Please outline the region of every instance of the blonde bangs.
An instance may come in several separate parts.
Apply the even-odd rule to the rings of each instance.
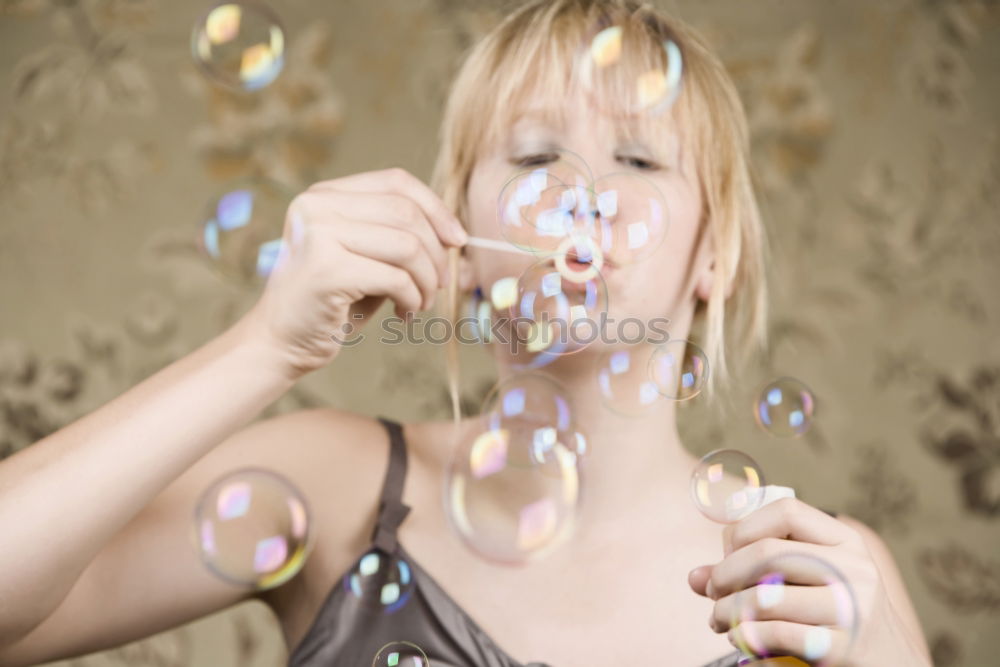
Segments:
[[[764,276],[765,237],[750,174],[748,129],[742,104],[727,71],[702,38],[689,26],[632,0],[534,0],[517,9],[472,49],[454,82],[443,117],[440,151],[431,182],[446,204],[463,220],[466,215],[466,192],[475,163],[487,149],[502,141],[521,115],[529,109],[555,124],[561,122],[566,100],[582,91],[615,124],[620,137],[651,143],[654,150],[679,150],[680,159],[694,159],[702,195],[704,228],[715,255],[713,292],[706,304],[700,304],[695,319],[704,325],[701,343],[712,363],[709,389],[728,378],[725,339],[732,333],[746,352],[764,342],[767,303]],[[670,55],[663,45],[669,41],[676,45],[683,63],[682,86],[674,104],[662,113],[624,114],[605,113],[603,100],[626,110],[638,104],[636,83],[644,73],[663,70]],[[581,91],[581,58],[599,33],[610,26],[622,26],[620,59],[613,75],[592,77]]]
[[[662,45],[668,40],[677,42],[671,30],[649,9],[630,2],[591,2],[572,0],[529,3],[511,15],[473,49],[454,82],[442,126],[442,149],[432,183],[448,204],[461,212],[466,182],[450,182],[450,175],[458,173],[469,175],[476,159],[489,147],[499,144],[527,110],[553,126],[562,123],[566,100],[577,98],[602,106],[597,100],[613,100],[616,107],[637,105],[637,81],[646,73],[663,70],[668,57]],[[605,114],[616,123],[619,135],[628,140],[647,140],[663,147],[671,142],[672,120],[683,122],[697,118],[688,111],[689,104],[679,103],[663,114]],[[610,25],[623,25],[621,64],[612,74],[600,70],[584,91],[580,89],[579,67],[595,36]]]

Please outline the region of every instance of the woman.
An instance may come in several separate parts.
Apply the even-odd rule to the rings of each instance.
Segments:
[[[466,246],[469,235],[498,239],[496,197],[513,170],[552,164],[567,150],[581,157],[595,174],[633,171],[655,185],[670,204],[670,236],[647,261],[618,265],[611,256],[604,272],[614,317],[669,318],[672,338],[686,338],[696,317],[706,317],[706,347],[715,378],[725,378],[724,324],[749,341],[763,320],[761,228],[748,176],[746,122],[732,83],[699,38],[683,25],[623,0],[535,0],[512,14],[471,53],[456,81],[445,116],[435,192],[401,169],[365,173],[316,184],[295,199],[286,222],[287,251],[256,306],[229,330],[101,408],[0,464],[0,573],[0,665],[26,665],[99,650],[161,631],[257,596],[278,616],[295,665],[367,665],[381,645],[400,638],[417,643],[437,665],[512,665],[735,664],[733,650],[748,627],[728,627],[735,598],[762,559],[788,551],[813,554],[836,566],[851,582],[863,625],[848,662],[859,665],[927,665],[930,659],[913,609],[887,548],[867,527],[847,518],[834,518],[793,498],[770,504],[722,531],[689,508],[688,476],[696,461],[680,444],[671,402],[639,418],[625,419],[603,409],[593,379],[595,357],[607,351],[600,343],[555,361],[544,369],[572,390],[578,418],[589,436],[587,504],[568,542],[528,568],[501,568],[484,561],[452,538],[440,497],[454,433],[451,423],[386,424],[324,408],[245,425],[304,375],[329,363],[341,350],[335,332],[363,324],[387,298],[401,317],[433,306],[439,288],[483,288],[524,270],[530,259]],[[226,472],[250,464],[284,474],[312,500],[319,539],[303,570],[286,584],[262,594],[235,588],[209,575],[188,543],[191,510],[200,492]],[[670,38],[684,57],[684,89],[670,113],[626,119],[594,110],[614,89],[582,90],[572,70],[577,49],[597,27],[621,20],[640,26],[654,46]],[[355,615],[344,603],[338,582],[373,541],[382,549],[404,551],[415,571],[417,592],[399,613],[374,619]],[[793,595],[763,613],[753,630],[771,653],[804,656],[803,636],[825,613]],[[501,376],[511,373],[512,358],[495,346]],[[474,437],[477,426],[473,419],[459,425],[461,438]],[[448,255],[462,248],[461,262],[450,266]],[[655,46],[635,61],[657,58]]]

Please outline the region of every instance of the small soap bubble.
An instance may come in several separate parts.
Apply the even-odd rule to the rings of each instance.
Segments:
[[[563,278],[572,282],[583,283],[593,280],[602,275],[601,270],[604,265],[604,253],[592,238],[575,233],[565,238],[556,251],[552,258],[556,269]]]
[[[486,431],[506,431],[514,441],[531,441],[532,447],[528,452],[531,456],[527,464],[542,463],[555,455],[557,447],[566,448],[579,459],[587,454],[587,441],[576,422],[568,392],[559,382],[547,375],[537,372],[520,372],[512,375],[497,383],[484,400],[482,413]]]
[[[517,299],[510,309],[510,314],[516,326],[516,334],[528,353],[535,355],[541,365],[559,356],[578,352],[599,339],[601,323],[607,311],[607,287],[599,273],[586,280],[570,280],[564,277],[552,259],[543,259],[526,270],[517,281]]]
[[[260,285],[270,276],[282,253],[285,243],[282,238],[286,211],[294,196],[283,186],[273,181],[255,180],[232,187],[209,201],[199,228],[199,248],[212,269],[223,278],[245,285]]]
[[[668,399],[680,401],[687,400],[696,396],[700,393],[708,379],[709,369],[707,357],[702,349],[689,341],[675,339],[658,346],[651,357],[649,368],[651,378],[660,394]]]
[[[818,667],[831,667],[844,664],[857,635],[859,618],[854,594],[847,580],[834,566],[822,559],[802,553],[791,552],[769,559],[758,566],[747,587],[735,595],[731,621],[736,628],[732,635],[738,648],[747,656],[758,659],[789,655]],[[759,630],[761,622],[787,619],[792,610],[809,609],[809,618],[794,626],[795,632],[784,639],[792,645],[778,647],[768,646],[763,635]]]
[[[194,25],[191,42],[193,57],[200,68],[211,80],[232,89],[243,91],[256,91],[272,83],[281,72],[285,57],[285,33],[277,16],[268,6],[254,2],[236,2],[216,4]]]
[[[391,614],[402,608],[411,598],[415,585],[413,573],[408,561],[401,556],[387,554],[380,549],[374,548],[364,554],[344,577],[343,584],[344,590],[352,601],[363,609],[371,612]]]
[[[483,402],[483,413],[491,430],[500,427],[509,419],[521,418],[552,426],[562,432],[571,431],[575,422],[568,391],[554,378],[539,372],[523,372],[514,374],[498,382],[487,395]]]
[[[768,434],[780,437],[795,437],[804,434],[812,425],[816,404],[813,394],[805,384],[795,378],[786,377],[773,381],[762,389],[754,405],[754,414],[756,422]]]
[[[617,414],[627,417],[639,417],[656,408],[663,398],[651,373],[650,368],[656,348],[648,345],[637,345],[609,351],[599,358],[595,375],[602,403],[608,409]]]
[[[747,516],[762,505],[765,493],[763,472],[755,461],[745,453],[732,449],[722,449],[711,452],[703,457],[695,467],[691,480],[691,493],[695,505],[707,518],[720,523],[733,523]]]
[[[516,247],[541,255],[554,252],[575,227],[577,219],[589,216],[590,198],[586,191],[593,179],[589,168],[579,156],[567,151],[559,151],[538,158],[534,163],[523,167],[511,177],[501,190],[498,203],[498,220],[502,236]]]
[[[596,179],[588,192],[592,200],[591,215],[584,224],[576,224],[577,233],[594,239],[610,266],[627,266],[651,257],[663,243],[668,231],[668,220],[666,200],[656,185],[642,175],[635,173],[622,172],[603,175]]]
[[[525,428],[512,430],[501,429],[481,430],[458,443],[446,474],[446,508],[450,523],[463,541],[473,552],[486,559],[505,564],[521,564],[540,558],[561,543],[570,532],[577,513],[580,497],[580,481],[577,456],[555,438],[544,456],[538,456],[535,431]]]
[[[494,325],[499,324],[501,333],[505,335],[510,331],[503,321],[508,318],[511,308],[517,300],[517,277],[506,277],[497,280],[487,291],[477,286],[473,291],[467,303],[466,310],[466,321],[471,325],[468,330],[462,329],[458,331],[463,335],[472,334],[474,342],[487,343],[493,342],[494,334]]]
[[[387,644],[380,649],[373,660],[372,667],[430,667],[430,662],[425,652],[416,644],[406,641],[395,641]]]
[[[592,34],[579,56],[577,74],[581,86],[593,106],[601,112],[614,117],[628,117],[661,114],[668,110],[676,100],[682,88],[683,59],[680,48],[670,35],[660,34],[656,27],[639,16],[624,17],[611,26],[603,26]]]
[[[210,571],[226,581],[263,590],[280,585],[296,574],[305,562],[312,545],[312,528],[306,500],[291,482],[276,473],[261,469],[247,468],[230,473],[212,483],[201,495],[196,506],[194,520],[195,541],[201,558]]]

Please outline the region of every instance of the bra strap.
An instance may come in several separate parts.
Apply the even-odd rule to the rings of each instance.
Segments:
[[[393,554],[397,547],[397,530],[410,511],[410,507],[402,503],[402,496],[407,468],[407,458],[406,445],[401,424],[379,416],[378,421],[387,429],[390,443],[390,454],[381,494],[377,520],[372,537],[373,545],[387,554]]]

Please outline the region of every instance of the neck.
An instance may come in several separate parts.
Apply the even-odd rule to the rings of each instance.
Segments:
[[[569,395],[577,426],[587,438],[588,449],[582,468],[585,498],[583,512],[585,521],[598,530],[621,523],[624,516],[643,514],[642,509],[658,507],[664,517],[668,514],[669,503],[688,503],[688,483],[696,459],[684,449],[677,431],[677,403],[663,398],[637,416],[621,416],[604,405],[595,372],[602,350],[585,350],[559,359],[540,370],[560,382]],[[505,358],[499,357],[500,378],[516,373]]]

